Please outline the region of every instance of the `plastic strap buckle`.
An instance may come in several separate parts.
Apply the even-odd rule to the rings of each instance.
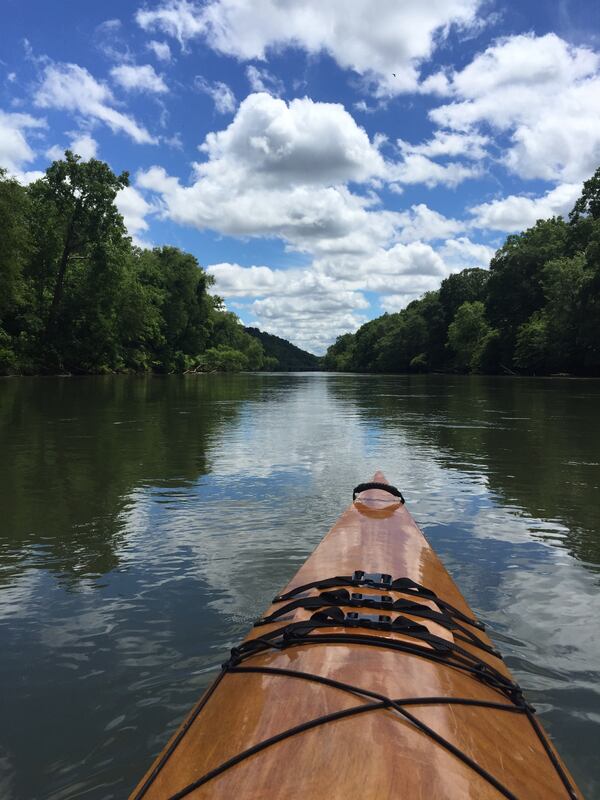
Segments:
[[[376,626],[379,628],[383,625],[389,625],[391,628],[391,617],[380,614],[368,614],[356,612],[348,612],[345,616],[345,620],[350,623],[361,626]]]
[[[353,582],[375,587],[379,587],[383,585],[391,586],[392,581],[392,577],[390,574],[382,573],[366,573],[361,570],[356,570],[353,574],[352,578]]]
[[[350,593],[351,600],[361,603],[366,606],[373,606],[388,605],[392,606],[394,601],[392,597],[387,595],[367,595],[360,593]]]

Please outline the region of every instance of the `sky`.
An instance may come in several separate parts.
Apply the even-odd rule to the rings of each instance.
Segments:
[[[130,184],[116,199],[131,236],[139,246],[175,245],[194,254],[215,280],[213,289],[242,320],[320,354],[340,335],[385,312],[396,312],[464,267],[485,266],[506,237],[548,216],[568,213],[586,180],[600,164],[600,4],[595,0],[517,0],[273,0],[55,0],[3,0],[0,39],[0,166],[25,183],[36,179],[66,149],[106,161],[115,172],[129,171]]]

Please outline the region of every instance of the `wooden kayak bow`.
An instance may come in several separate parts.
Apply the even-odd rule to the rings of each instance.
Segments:
[[[488,636],[404,505],[403,495],[378,472],[370,483],[357,486],[352,503],[240,645],[233,649],[221,672],[132,793],[130,800],[295,800],[397,798],[548,800],[583,797]]]

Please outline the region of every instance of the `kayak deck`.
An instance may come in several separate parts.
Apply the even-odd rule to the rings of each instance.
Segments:
[[[444,567],[400,499],[377,487],[362,491],[261,618],[275,617],[253,628],[221,673],[131,795],[131,800],[204,800],[220,798],[301,800],[369,798],[551,798],[581,798],[574,782],[524,700],[507,668]],[[386,484],[384,476],[378,472],[373,481]]]

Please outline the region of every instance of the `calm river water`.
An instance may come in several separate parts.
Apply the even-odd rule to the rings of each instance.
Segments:
[[[7,800],[123,799],[211,678],[227,652],[315,546],[351,498],[352,487],[379,468],[404,491],[409,508],[478,614],[484,619],[588,798],[600,797],[600,381],[425,376],[405,377],[319,374],[139,377],[0,380],[0,795]]]

